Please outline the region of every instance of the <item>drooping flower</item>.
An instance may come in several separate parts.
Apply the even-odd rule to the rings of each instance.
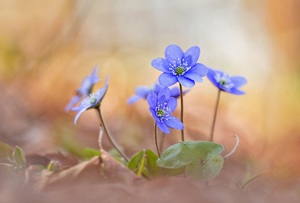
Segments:
[[[152,91],[157,94],[158,94],[163,87],[158,83],[154,84],[156,85],[150,86],[138,86],[135,91],[136,95],[130,97],[127,102],[128,104],[132,104],[136,102],[141,99],[147,99],[147,95]],[[180,96],[180,91],[178,87],[174,87],[170,89],[171,93],[171,97],[179,98]],[[183,94],[185,94],[190,90],[185,90],[184,89]]]
[[[175,117],[170,114],[176,109],[177,105],[177,100],[173,97],[171,97],[171,92],[169,88],[167,87],[163,87],[158,94],[152,91],[147,95],[147,100],[149,105],[149,109],[157,125],[161,131],[167,134],[170,132],[169,127],[171,128],[178,129],[182,130],[184,127],[183,123]]]
[[[74,123],[75,125],[80,115],[85,111],[89,109],[96,108],[98,108],[107,91],[108,87],[109,80],[108,77],[107,77],[105,86],[97,91],[93,93],[90,93],[86,98],[81,101],[80,105],[71,109],[72,111],[76,111],[77,113],[74,120]]]
[[[77,103],[83,98],[90,94],[95,83],[96,83],[101,80],[100,79],[97,75],[98,73],[98,67],[95,67],[92,72],[91,75],[85,77],[81,84],[81,86],[76,90],[76,94],[72,97],[70,101],[65,108],[65,111],[68,111],[72,109],[76,103]]]
[[[208,78],[216,87],[222,91],[237,95],[241,95],[246,93],[245,92],[238,89],[239,88],[247,83],[247,81],[244,77],[238,76],[230,76],[226,73],[222,71],[218,70],[214,70],[210,68],[208,68],[208,72],[207,76]]]
[[[202,63],[197,63],[200,55],[200,48],[197,46],[190,47],[185,53],[182,50],[179,46],[173,44],[168,46],[165,51],[165,58],[157,58],[152,61],[151,64],[154,68],[163,72],[159,77],[159,83],[163,86],[170,86],[178,82],[182,85],[186,87],[192,87],[195,85],[195,81],[198,82],[203,82],[202,76],[203,78],[207,73],[206,65],[205,67]]]

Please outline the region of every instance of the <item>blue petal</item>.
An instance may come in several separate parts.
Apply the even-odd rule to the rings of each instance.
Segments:
[[[152,90],[147,96],[147,101],[149,105],[151,108],[155,109],[157,102],[157,96]]]
[[[166,87],[164,86],[170,86],[176,83],[177,81],[178,83],[177,76],[172,75],[174,74],[162,73],[159,77],[159,82],[162,86]]]
[[[192,46],[194,47],[190,47],[184,54],[184,56],[185,60],[189,55],[191,58],[190,60],[189,58],[189,66],[192,66],[196,64],[199,58],[200,54],[200,48],[197,46]]]
[[[180,96],[180,89],[177,87],[173,87],[171,90],[171,96],[176,98]]]
[[[127,101],[128,104],[132,104],[143,98],[143,97],[136,95],[135,96],[131,96]]]
[[[107,91],[109,82],[109,77],[106,78],[106,83],[104,87],[96,92],[95,94],[97,95],[97,100],[96,104],[99,104],[101,102],[105,95]]]
[[[65,108],[66,113],[67,112],[71,110],[74,106],[74,105],[80,101],[81,97],[77,95],[73,96],[72,98]]]
[[[163,72],[171,73],[172,69],[171,69],[172,67],[170,66],[170,62],[165,59],[161,58],[157,58],[157,59],[152,60],[151,64],[154,68]]]
[[[203,81],[202,77],[203,77],[207,74],[208,70],[207,69],[203,64],[198,63],[194,66],[184,74],[184,77],[186,77],[190,79],[198,82],[202,82]]]
[[[168,119],[165,120],[166,125],[172,128],[181,130],[184,129],[184,125],[183,124],[180,120],[173,116],[169,116]]]
[[[163,122],[156,122],[157,125],[160,130],[165,133],[168,134],[170,133],[170,131],[167,125]]]
[[[185,78],[184,76],[180,76],[179,75],[178,80],[180,83],[181,84],[186,87],[193,87],[195,84],[196,83],[192,80],[188,78]]]
[[[238,76],[233,76],[231,77],[230,78],[231,82],[233,83],[236,88],[238,88],[246,84],[247,82],[247,81],[244,77]]]
[[[170,96],[171,96],[171,92],[169,88],[167,87],[163,87],[165,88],[162,88],[158,95],[158,100],[159,100],[163,99],[161,98],[164,97],[164,100],[169,100]]]
[[[85,77],[81,84],[81,85],[77,91],[83,96],[87,96],[91,91],[93,87],[93,85],[99,81],[101,79],[97,76],[98,70],[98,69],[99,68],[95,67],[92,72],[90,76]]]
[[[151,90],[152,89],[147,86],[140,86],[138,87],[137,87],[135,91],[136,95],[139,95],[141,97],[146,97]]]
[[[81,84],[81,85],[77,91],[77,92],[83,96],[87,96],[91,91],[91,90],[93,86],[95,84],[91,81],[89,76],[85,77]]]
[[[184,54],[182,50],[178,45],[173,44],[171,45],[170,45],[166,48],[165,53],[165,57],[169,62],[173,63],[175,61],[177,62],[181,61],[182,58]]]
[[[172,96],[169,100],[168,105],[166,105],[170,108],[170,112],[169,113],[173,112],[176,108],[177,106],[177,100],[173,97]]]
[[[218,82],[216,81],[215,76],[216,73],[214,72],[216,71],[210,68],[207,68],[208,72],[207,75],[206,75],[209,80],[218,88],[220,88],[220,86]]]
[[[245,92],[235,88],[232,88],[228,91],[226,92],[236,95],[241,95],[245,94]]]
[[[81,109],[76,115],[74,121],[74,125],[76,125],[78,119],[81,114],[89,108],[89,106],[85,106],[87,107]]]
[[[163,87],[164,86],[162,86],[158,83],[156,83],[154,87],[154,91],[153,89],[154,93],[158,94]]]
[[[93,82],[91,83],[96,83],[101,79],[97,76],[99,68],[96,66],[93,70],[92,74],[90,76],[90,80]]]

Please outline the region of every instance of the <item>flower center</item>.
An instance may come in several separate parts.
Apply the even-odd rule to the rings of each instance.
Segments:
[[[217,73],[215,76],[216,81],[218,82],[221,87],[227,90],[230,90],[233,86],[234,88],[234,84],[232,83],[229,75],[222,73]]]
[[[93,93],[92,92],[89,96],[89,100],[91,104],[95,104],[97,100],[97,98],[95,94]]]
[[[175,72],[176,74],[181,76],[185,71],[185,70],[182,66],[178,66],[175,70]]]
[[[222,79],[219,81],[219,83],[220,85],[225,86],[226,84],[226,80]]]
[[[159,117],[163,117],[165,115],[165,111],[162,109],[158,109],[156,113],[157,116]]]

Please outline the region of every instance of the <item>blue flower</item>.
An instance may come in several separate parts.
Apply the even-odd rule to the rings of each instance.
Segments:
[[[81,99],[85,97],[92,92],[92,89],[95,83],[97,83],[100,79],[97,75],[98,71],[98,67],[95,67],[93,71],[90,76],[86,76],[82,82],[80,87],[76,91],[76,93],[72,98],[65,108],[65,111],[67,111],[71,110],[73,106],[81,100]]]
[[[132,104],[136,102],[141,99],[146,99],[149,92],[153,91],[154,93],[158,94],[163,87],[158,83],[157,83],[153,86],[138,86],[135,91],[136,95],[130,97],[127,102],[128,104]],[[180,96],[180,91],[178,87],[174,87],[170,89],[171,93],[171,97],[179,98]],[[190,90],[186,90],[182,92],[185,94]]]
[[[108,87],[108,81],[109,81],[108,77],[107,77],[105,86],[101,89],[100,89],[94,93],[90,93],[85,99],[81,101],[80,105],[71,109],[72,111],[76,111],[77,113],[74,120],[74,124],[76,125],[76,123],[80,115],[85,111],[89,109],[96,108],[98,108],[107,91]]]
[[[147,95],[147,100],[150,107],[149,109],[152,115],[155,120],[157,125],[161,131],[167,134],[169,134],[169,127],[171,128],[178,129],[182,130],[184,127],[183,123],[175,117],[170,114],[176,109],[177,105],[177,100],[173,97],[171,97],[171,92],[169,88],[167,87],[163,87],[158,94],[152,91]]]
[[[203,78],[207,73],[206,67],[202,64],[197,62],[200,55],[200,49],[197,45],[190,48],[184,53],[180,47],[176,45],[169,45],[165,51],[165,58],[159,58],[152,60],[151,65],[155,68],[163,72],[159,77],[159,83],[163,86],[170,86],[178,82],[182,85],[186,87],[192,87],[195,85],[195,81],[198,82],[203,82],[202,76]]]
[[[246,84],[247,82],[247,81],[244,77],[238,76],[230,76],[226,73],[222,71],[218,70],[214,70],[210,68],[208,68],[208,72],[207,76],[210,81],[218,88],[222,91],[224,91],[232,94],[239,95],[245,94],[245,92],[238,89],[240,87]]]

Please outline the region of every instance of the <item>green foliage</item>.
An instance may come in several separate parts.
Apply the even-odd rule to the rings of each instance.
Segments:
[[[116,160],[125,165],[126,165],[127,162],[126,161],[119,152],[119,151],[114,148],[113,147],[110,151],[109,149],[109,154],[115,158]]]
[[[50,161],[47,167],[47,170],[53,172],[55,172],[59,170],[59,166],[57,161],[52,161],[54,160]]]
[[[162,169],[159,167],[157,167],[156,162],[158,158],[157,154],[151,150],[149,149],[145,150],[142,150],[138,152],[134,155],[132,157],[129,161],[127,165],[127,167],[138,175],[143,175],[149,178],[158,176],[162,175]]]
[[[223,166],[224,160],[220,153],[223,151],[223,146],[219,144],[211,142],[205,141],[189,141],[187,142],[182,142],[171,146],[165,150],[160,158],[156,162],[157,166],[169,169],[180,169],[185,168],[185,174],[189,177],[205,181],[209,180],[213,178],[218,175],[221,170]]]
[[[26,159],[25,155],[23,151],[20,147],[16,146],[14,150],[13,155],[14,161],[16,165],[15,166],[21,169],[26,167]]]
[[[0,142],[0,167],[5,170],[8,171],[18,170],[23,169],[26,167],[26,159],[25,155],[23,151],[20,147],[16,146],[14,150],[8,145],[2,142]]]
[[[12,158],[12,152],[13,152],[10,146],[2,142],[0,142],[0,163],[6,162],[10,159]]]
[[[129,161],[127,165],[128,168],[134,172],[137,172],[139,168],[139,166],[144,156],[145,152],[145,150],[142,150],[133,155],[131,159]]]
[[[65,134],[63,136],[59,136],[58,139],[59,145],[65,150],[69,153],[73,155],[79,159],[84,160],[88,160],[93,157],[96,156],[100,156],[101,154],[99,150],[92,148],[87,147],[83,147],[82,144],[73,139],[75,137]]]
[[[82,151],[82,156],[83,158],[88,160],[95,156],[100,156],[101,154],[102,153],[98,150],[91,148],[85,147],[87,148],[83,148]]]

